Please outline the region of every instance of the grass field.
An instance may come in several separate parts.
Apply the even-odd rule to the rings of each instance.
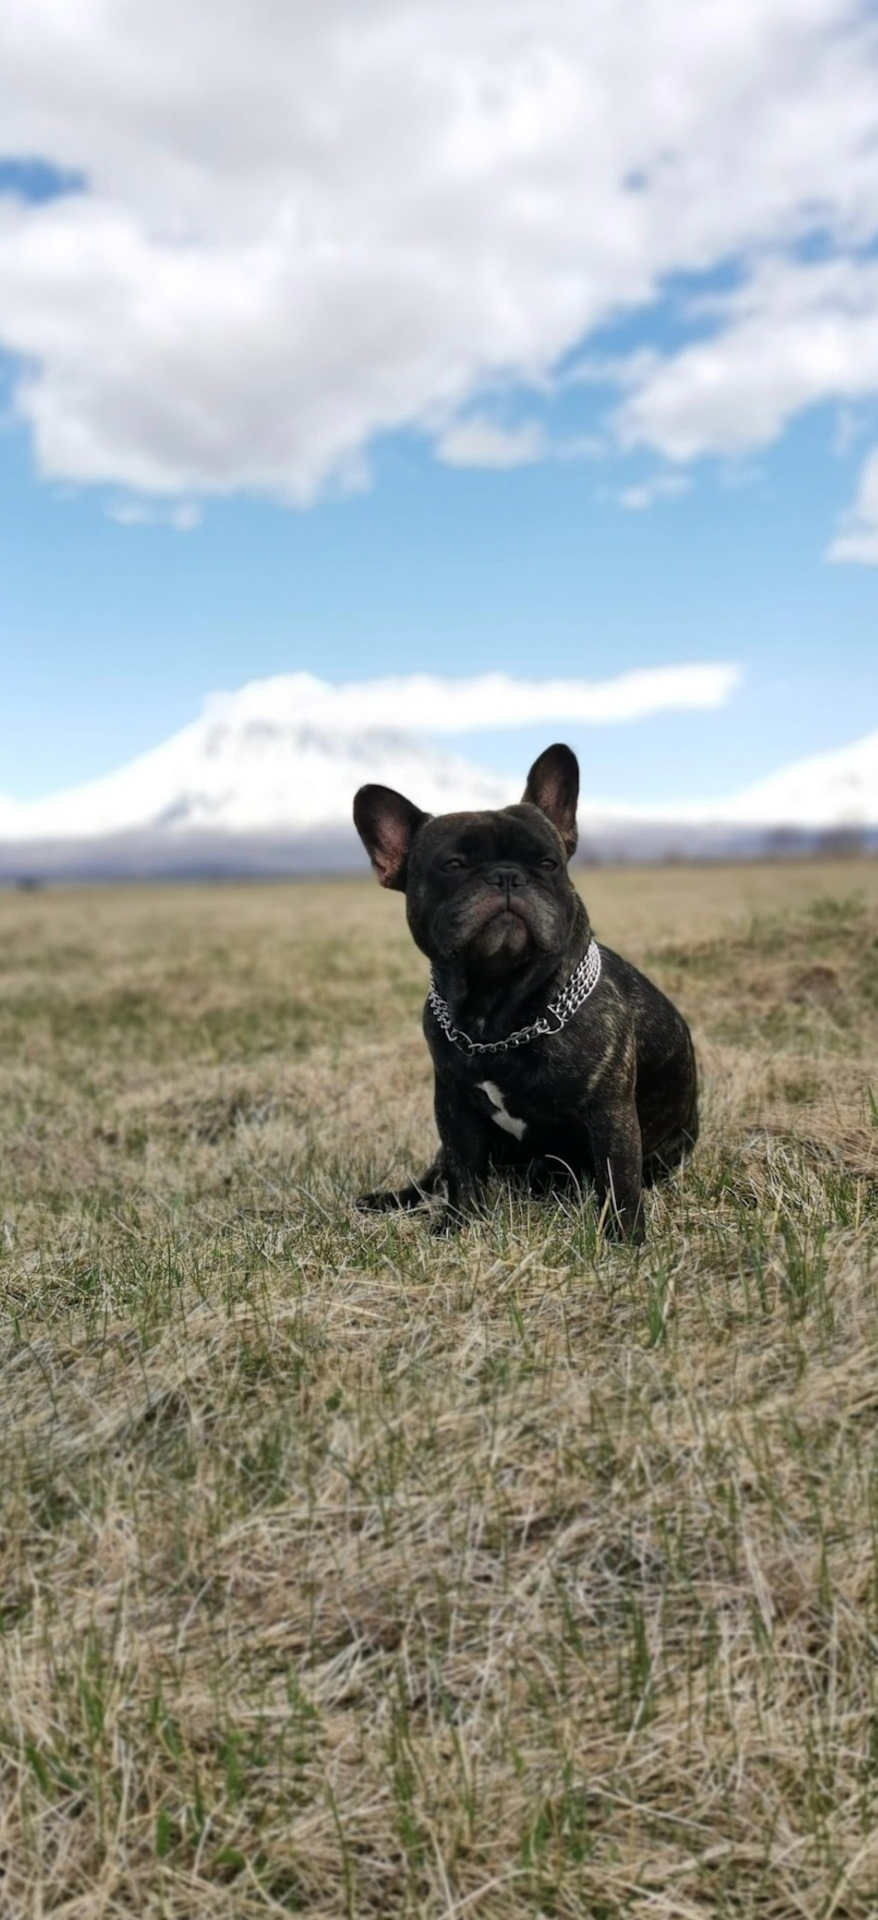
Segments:
[[[352,1196],[422,1163],[432,1143],[429,1064],[418,1021],[427,967],[408,941],[400,900],[366,882],[0,894],[0,1472],[0,1915],[120,1920],[133,1916],[559,1916],[656,1920],[873,1920],[878,1896],[878,862],[583,873],[597,934],[645,966],[691,1019],[703,1073],[703,1135],[690,1168],[651,1201],[643,1251],[601,1246],[589,1203],[536,1204],[498,1192],[489,1218],[444,1244],[418,1220],[356,1215]]]

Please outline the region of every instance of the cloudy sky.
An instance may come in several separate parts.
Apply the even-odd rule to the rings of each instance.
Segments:
[[[484,0],[187,0],[0,0],[0,791],[21,799],[109,769],[190,719],[209,691],[296,669],[342,683],[418,671],[441,677],[504,672],[524,681],[611,680],[674,668],[714,669],[717,697],[644,700],[562,713],[592,789],[610,799],[715,798],[805,752],[841,745],[878,724],[878,28],[874,7],[826,0]],[[517,765],[547,733],[536,696],[497,727],[467,732],[466,753],[500,769]]]

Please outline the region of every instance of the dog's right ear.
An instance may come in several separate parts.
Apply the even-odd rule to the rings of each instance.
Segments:
[[[353,814],[356,827],[370,858],[374,870],[382,887],[405,891],[409,850],[416,833],[430,817],[398,792],[378,784],[370,784],[360,788],[354,799]]]

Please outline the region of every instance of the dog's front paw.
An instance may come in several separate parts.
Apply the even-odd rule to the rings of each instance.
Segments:
[[[358,1210],[383,1212],[390,1211],[409,1211],[422,1207],[428,1202],[430,1189],[419,1182],[413,1182],[398,1190],[376,1190],[358,1196],[355,1205]]]
[[[404,1209],[405,1203],[398,1191],[390,1190],[375,1190],[358,1195],[354,1203],[357,1211],[368,1212],[398,1211]]]
[[[606,1241],[617,1246],[638,1246],[643,1244],[646,1237],[644,1216],[642,1206],[635,1211],[618,1212],[605,1206],[598,1224]]]

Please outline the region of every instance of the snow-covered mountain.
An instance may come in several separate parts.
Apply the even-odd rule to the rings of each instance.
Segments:
[[[866,829],[878,827],[878,730],[842,749],[805,758],[742,791],[718,811],[717,817],[729,822],[825,829],[845,828]]]
[[[308,703],[295,697],[310,676],[296,675],[248,685],[235,694],[210,696],[201,717],[160,745],[111,774],[43,800],[19,804],[0,802],[0,834],[3,838],[76,840],[135,831],[166,835],[213,831],[225,834],[292,833],[350,825],[352,793],[365,781],[381,781],[412,791],[426,810],[439,811],[467,805],[499,806],[514,798],[514,784],[475,767],[456,755],[428,748],[401,730],[370,727],[358,732],[351,726],[332,731],[301,714]]]
[[[164,743],[109,775],[39,801],[19,803],[0,797],[0,878],[17,874],[291,870],[363,864],[351,821],[352,794],[364,781],[375,780],[397,787],[430,812],[507,804],[519,796],[522,782],[488,772],[453,753],[425,744],[401,726],[382,727],[374,701],[354,698],[361,689],[331,690],[308,674],[293,674],[251,683],[235,693],[210,696],[200,717]],[[717,805],[630,809],[582,798],[579,817],[583,842],[594,851],[644,857],[680,853],[756,851],[782,829],[799,835],[804,846],[827,830],[857,828],[878,840],[878,736],[878,731],[845,749],[803,760]],[[551,730],[563,730],[563,716]]]

